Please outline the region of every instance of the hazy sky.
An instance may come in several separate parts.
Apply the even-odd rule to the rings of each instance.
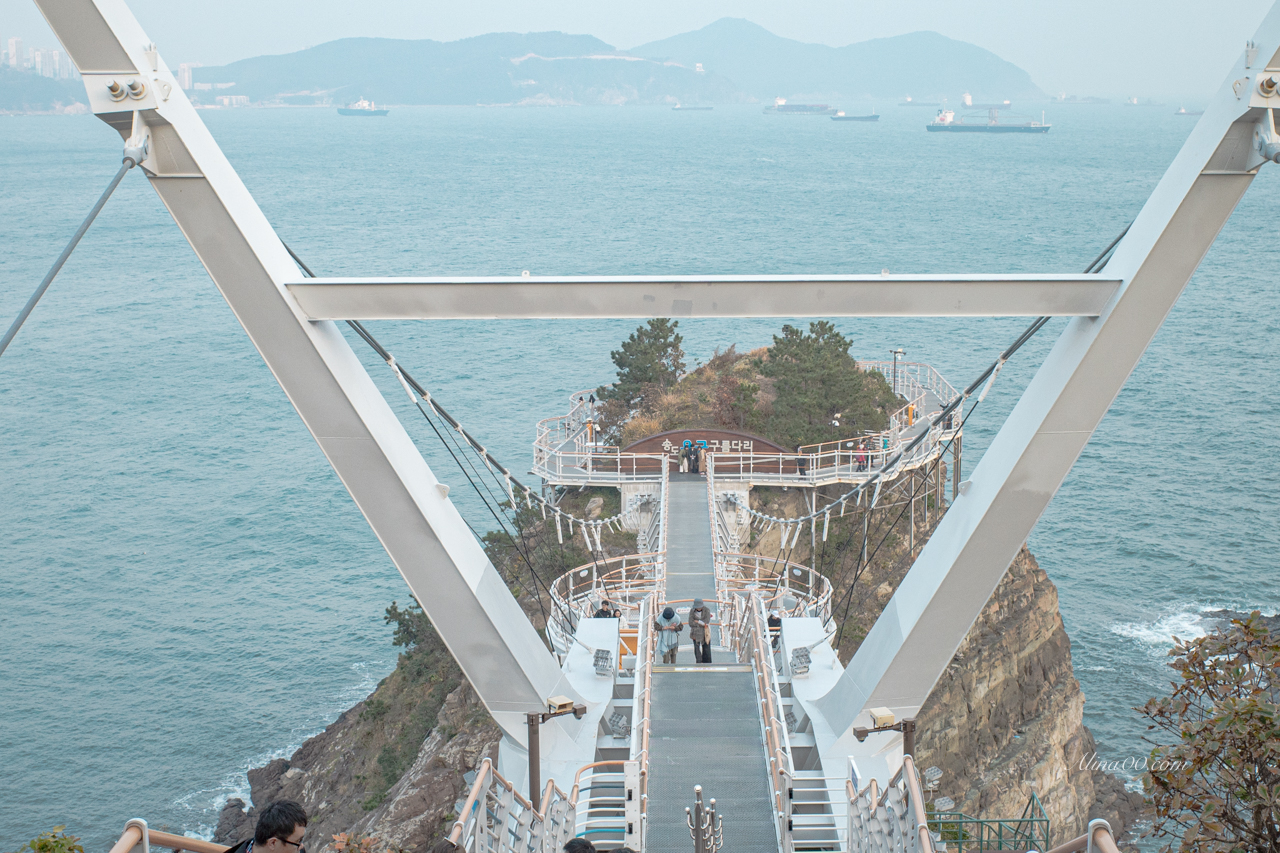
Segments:
[[[1271,5],[1271,0],[869,0],[773,0],[411,0],[129,0],[131,7],[171,66],[187,60],[213,65],[260,54],[288,52],[346,36],[453,39],[495,31],[561,31],[592,34],[622,49],[703,26],[723,16],[744,17],[789,38],[835,45],[926,29],[982,46],[1029,71],[1036,83],[1046,92],[1193,99],[1207,97],[1221,83],[1230,64]],[[56,46],[32,0],[0,0],[0,38],[18,35],[30,46]]]

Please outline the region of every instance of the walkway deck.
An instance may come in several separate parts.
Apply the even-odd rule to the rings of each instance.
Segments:
[[[767,764],[751,666],[713,664],[704,666],[654,667],[646,841],[650,853],[685,853],[693,848],[684,810],[694,804],[694,786],[702,785],[705,799],[715,798],[723,824],[724,850],[741,853],[777,853],[778,847],[770,799]]]
[[[732,662],[729,652],[717,645],[718,633],[713,634],[713,664],[694,665],[688,633],[683,634],[677,666],[654,666],[650,745],[650,769],[647,812],[647,849],[655,853],[692,850],[684,809],[693,805],[695,785],[702,785],[705,799],[715,798],[724,826],[724,850],[736,853],[775,853],[778,849],[770,799],[767,763],[752,669]],[[716,598],[711,523],[706,480],[699,475],[673,475],[669,488],[666,599],[674,602],[699,597],[709,600]]]
[[[673,474],[670,479],[667,518],[666,599],[677,601],[696,598],[714,599],[716,595],[714,576],[713,545],[706,479],[696,474]],[[687,632],[681,639],[688,644]]]

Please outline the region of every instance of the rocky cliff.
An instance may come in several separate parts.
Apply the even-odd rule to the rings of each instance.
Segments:
[[[1120,779],[1096,769],[1086,769],[1087,757],[1096,751],[1093,736],[1082,720],[1085,699],[1072,668],[1070,644],[1059,610],[1056,588],[1025,547],[1018,555],[923,707],[919,720],[917,756],[922,767],[937,766],[944,771],[938,794],[952,797],[964,813],[985,818],[1020,816],[1032,793],[1036,793],[1050,818],[1055,844],[1084,833],[1090,818],[1105,817],[1118,834],[1131,824],[1142,804],[1140,794],[1126,792]]]
[[[1092,817],[1106,817],[1118,834],[1131,823],[1142,801],[1114,777],[1081,764],[1094,750],[1094,738],[1082,721],[1084,697],[1072,670],[1070,642],[1058,609],[1057,590],[1025,547],[1011,566],[922,709],[917,737],[919,766],[937,765],[944,773],[937,795],[951,797],[964,813],[983,818],[1017,818],[1034,791],[1052,821],[1054,844],[1080,834]],[[372,835],[403,851],[424,851],[449,828],[456,802],[467,794],[466,774],[495,750],[500,733],[420,613],[391,608],[388,621],[401,620],[396,640],[410,649],[372,695],[307,742],[288,760],[278,760],[249,773],[253,803],[264,804],[283,797],[300,800],[314,819],[308,834],[320,840],[346,831]],[[846,620],[840,655],[847,662],[931,532],[920,511],[914,537],[902,527],[911,517],[890,506],[868,524],[871,559],[856,570],[857,583],[841,568],[861,550],[862,522],[856,513],[832,530],[817,559],[835,580],[837,616]],[[214,839],[226,843],[248,836],[256,814],[234,799],[223,813]],[[801,497],[794,492],[752,495],[777,514],[798,514]],[[538,596],[517,590],[529,615],[538,622]],[[777,553],[776,532],[752,544],[759,553]],[[802,544],[788,558],[807,563],[807,548]]]

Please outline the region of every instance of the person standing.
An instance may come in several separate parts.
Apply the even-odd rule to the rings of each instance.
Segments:
[[[706,444],[700,442],[697,446],[696,456],[697,464],[697,471],[700,473],[705,473],[706,469]]]
[[[690,463],[690,455],[692,444],[690,440],[686,439],[683,443],[680,454],[680,473],[689,473]]]
[[[702,598],[696,598],[689,613],[690,636],[693,646],[695,663],[711,663],[711,624],[715,616],[706,606]]]
[[[772,649],[776,651],[778,649],[782,622],[779,611],[775,609],[770,611],[767,621],[767,628],[771,638]]]
[[[675,664],[679,643],[679,634],[683,629],[684,625],[672,607],[668,604],[654,623],[657,633],[657,637],[655,650],[662,655],[663,664]]]

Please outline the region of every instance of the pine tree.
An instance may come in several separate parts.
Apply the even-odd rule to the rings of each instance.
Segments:
[[[610,353],[617,370],[618,381],[611,387],[601,388],[597,394],[603,399],[619,399],[632,406],[651,388],[666,389],[675,384],[683,374],[685,369],[682,336],[677,333],[678,323],[662,317],[648,320],[647,325],[638,327],[621,346],[619,350]]]

